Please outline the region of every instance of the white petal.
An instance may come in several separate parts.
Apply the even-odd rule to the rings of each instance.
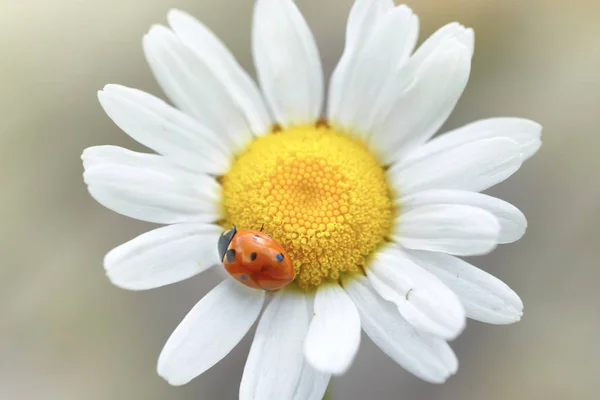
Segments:
[[[304,359],[302,346],[309,326],[308,307],[305,294],[292,290],[283,290],[276,293],[260,319],[244,370],[240,388],[240,400],[292,399],[302,377]]]
[[[465,205],[483,209],[491,213],[497,218],[501,228],[498,243],[510,243],[519,240],[525,233],[527,226],[527,221],[523,213],[513,205],[500,199],[487,195],[474,192],[454,190],[429,190],[402,197],[398,202],[403,213],[422,206],[437,205]]]
[[[168,158],[171,161],[191,170],[214,174],[223,174],[228,171],[233,155],[227,146],[227,142],[192,118],[172,107],[156,97],[138,90],[118,85],[107,85],[103,90],[98,92],[98,97],[102,106],[111,119],[124,131],[134,139]]]
[[[375,289],[383,298],[395,304],[403,318],[417,329],[434,335],[447,340],[456,338],[465,327],[465,311],[457,296],[433,275],[421,268],[416,264],[400,250],[392,247],[378,251],[366,270],[368,278]]]
[[[454,108],[467,83],[470,71],[471,55],[468,48],[457,39],[453,38],[442,42],[428,57],[418,63],[411,58],[399,72],[397,82],[389,81],[374,107],[372,134],[369,140],[370,148],[378,157],[382,164],[387,165],[400,158],[432,137],[446,120]]]
[[[533,121],[519,118],[493,118],[477,121],[448,132],[433,139],[410,154],[407,158],[411,161],[437,154],[480,139],[504,137],[514,140],[520,147],[522,155],[523,161],[531,157],[538,151],[541,146],[541,125]]]
[[[157,80],[167,95],[180,109],[196,118],[205,127],[224,136],[232,150],[236,154],[245,148],[252,139],[252,132],[243,110],[235,97],[237,92],[229,87],[229,81],[223,81],[220,74],[215,73],[210,63],[206,63],[189,48],[181,42],[173,32],[163,26],[156,25],[151,28],[144,38],[143,44],[146,57]]]
[[[335,95],[339,97],[334,109],[330,106],[329,118],[333,125],[366,140],[370,127],[367,122],[372,120],[375,102],[389,83],[390,75],[398,72],[413,50],[417,39],[419,23],[417,18],[407,6],[399,6],[389,11],[379,19],[378,23],[361,50],[354,55],[344,68],[342,82],[338,83],[341,93]]]
[[[174,32],[181,41],[192,50],[197,57],[205,63],[224,85],[239,109],[243,114],[248,124],[256,135],[266,134],[270,129],[272,122],[268,114],[266,106],[256,84],[242,68],[222,42],[203,24],[188,14],[178,10],[171,10],[168,15],[168,21]]]
[[[340,114],[340,103],[344,100],[343,95],[344,91],[348,88],[347,83],[347,75],[346,68],[355,64],[357,56],[366,43],[384,15],[395,6],[392,0],[356,0],[353,5],[349,15],[346,31],[346,42],[343,54],[334,71],[331,77],[329,88],[327,116],[329,121],[337,120],[336,116]]]
[[[298,385],[293,395],[293,400],[322,400],[328,387],[331,375],[322,373],[317,371],[305,360],[303,364],[301,375]],[[274,399],[278,399],[276,396]]]
[[[111,250],[104,259],[104,265],[108,276],[113,284],[126,289],[135,290],[143,290],[162,286],[183,280],[202,272],[220,262],[216,244],[223,229],[219,226],[207,224],[177,224],[159,228],[143,234]]]
[[[456,147],[444,152],[421,158],[414,161],[398,162],[388,170],[388,179],[396,192],[403,196],[420,191],[435,189],[452,189],[474,191],[482,191],[503,181],[509,177],[520,168],[522,161],[519,145],[511,139],[505,138],[493,138],[479,140]]]
[[[82,157],[85,170],[84,179],[90,193],[99,203],[116,212],[134,218],[154,223],[211,222],[220,218],[220,185],[212,178],[203,174],[192,174],[177,167],[162,156],[138,153],[114,146],[97,146],[88,148],[84,151]]]
[[[375,121],[384,117],[392,110],[394,101],[391,99],[397,99],[403,92],[406,89],[413,85],[419,71],[432,59],[452,45],[456,45],[457,42],[463,45],[466,49],[470,57],[472,57],[474,46],[474,34],[472,29],[466,28],[458,23],[454,22],[446,25],[439,29],[424,42],[410,58],[408,62],[398,71],[390,77],[389,85],[385,89],[374,108],[381,108]]]
[[[254,12],[252,39],[253,56],[261,88],[276,120],[284,126],[311,124],[317,121],[321,115],[323,102],[323,74],[317,46],[308,26],[292,0],[257,0]]]
[[[466,47],[471,57],[474,51],[474,33],[471,28],[467,28],[456,22],[452,22],[440,28],[424,41],[422,45],[417,50],[411,59],[416,65],[422,62],[437,50],[439,46],[443,45],[447,41],[453,39],[458,41]]]
[[[85,170],[114,165],[120,165],[150,169],[156,169],[168,174],[184,179],[195,176],[193,172],[183,169],[166,158],[156,154],[140,153],[129,150],[118,146],[106,145],[87,147],[82,154],[82,161]]]
[[[304,353],[307,360],[313,367],[322,372],[338,375],[343,374],[350,366],[360,345],[360,318],[355,306],[344,290],[336,283],[329,285],[320,285],[317,290],[314,305],[314,314],[309,329],[304,348]]]
[[[397,221],[392,237],[396,242],[407,248],[432,251],[439,251],[460,256],[487,254],[496,247],[500,231],[500,225],[497,219],[489,212],[475,207],[456,205],[432,205],[417,208],[401,214]]]
[[[259,315],[264,299],[264,292],[246,287],[231,279],[227,279],[216,287],[197,303],[179,325],[167,341],[159,357],[157,369],[159,375],[173,385],[183,385],[212,367],[229,353],[243,338]]]
[[[465,307],[469,318],[492,324],[509,324],[519,321],[523,313],[523,304],[519,296],[504,283],[493,276],[460,259],[446,254],[416,251],[410,251],[409,255],[424,268],[434,274],[457,294]]]
[[[432,383],[443,383],[458,370],[458,361],[449,345],[443,340],[432,335],[418,331],[401,317],[394,305],[380,297],[374,290],[364,276],[356,275],[344,280],[344,287],[355,303],[360,313],[362,326],[364,330],[374,343],[393,360],[418,377]]]
[[[394,7],[394,0],[356,0],[353,5],[349,15],[346,31],[346,43],[344,51],[358,51],[366,41],[373,30],[379,23],[382,17]]]

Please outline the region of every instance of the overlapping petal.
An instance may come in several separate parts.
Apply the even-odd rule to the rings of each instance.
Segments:
[[[401,89],[400,94],[389,93],[389,97],[385,98],[388,93],[380,94],[381,104],[379,110],[384,108],[383,104],[387,104],[392,107],[386,115],[379,115],[373,119],[374,123],[369,141],[370,148],[375,153],[382,164],[389,165],[423,143],[434,135],[451,113],[466,85],[470,70],[470,54],[467,48],[457,40],[452,39],[432,53],[414,73],[414,77],[406,87]]]
[[[342,101],[344,101],[344,93],[348,88],[346,84],[348,78],[348,74],[345,69],[353,65],[359,57],[360,52],[383,16],[395,6],[392,0],[356,0],[351,9],[346,28],[346,41],[343,53],[331,77],[329,86],[327,114],[328,120],[335,121],[342,110]]]
[[[254,11],[252,37],[252,49],[259,82],[264,95],[277,122],[285,127],[315,123],[320,117],[322,112],[324,92],[323,73],[318,49],[308,25],[292,0],[257,0]]]
[[[217,225],[207,224],[174,224],[147,232],[113,249],[105,256],[104,263],[107,275],[113,284],[126,289],[135,290],[149,289],[162,286],[183,280],[202,272],[220,262],[215,245],[223,229]]]
[[[523,303],[516,293],[500,280],[463,260],[446,254],[416,251],[409,251],[408,254],[423,268],[435,275],[458,295],[465,308],[469,318],[492,324],[509,324],[519,321],[523,313]]]
[[[477,121],[445,133],[433,139],[424,145],[407,155],[408,160],[413,161],[445,152],[468,143],[482,139],[499,138],[508,138],[516,142],[520,147],[522,159],[524,161],[532,156],[538,151],[541,146],[541,125],[533,121],[525,119],[503,117],[505,118],[493,118]]]
[[[331,377],[331,375],[317,371],[305,360],[302,367],[301,375],[296,388],[293,394],[292,400],[322,400],[324,397],[328,387]]]
[[[427,332],[444,339],[453,339],[461,333],[465,325],[465,311],[458,297],[436,277],[416,264],[401,250],[392,246],[388,246],[380,251],[375,255],[366,272],[371,284],[380,296],[396,305],[403,318],[417,329],[421,331]]]
[[[451,189],[473,191],[483,191],[505,180],[518,170],[522,163],[522,159],[520,147],[516,142],[508,138],[501,137],[473,141],[450,149],[444,152],[431,154],[415,160],[409,160],[398,162],[388,170],[388,177],[391,185],[396,193],[403,196],[430,189]]]
[[[498,239],[498,243],[510,243],[520,239],[525,233],[527,226],[527,221],[523,213],[514,206],[507,202],[491,196],[475,192],[456,190],[428,190],[403,197],[397,200],[403,213],[420,207],[434,205],[464,205],[479,208],[487,211],[494,215],[500,224],[500,233]]]
[[[308,305],[305,294],[291,290],[282,290],[275,294],[260,319],[245,367],[240,388],[240,400],[285,399],[293,399],[297,391],[309,391],[307,387],[299,387],[300,384],[307,385],[323,383],[311,382],[303,375],[313,373],[306,369],[303,353],[303,344],[309,325]]]
[[[215,222],[220,216],[220,186],[213,178],[203,174],[194,174],[180,168],[163,157],[158,155],[138,153],[114,146],[97,146],[88,148],[84,151],[82,157],[85,170],[84,179],[90,193],[99,203],[116,212],[134,218],[150,222],[168,224],[190,222]]]
[[[360,318],[355,306],[347,294],[338,284],[324,284],[318,287],[314,303],[314,312],[305,343],[304,352],[307,361],[319,371],[338,375],[344,373],[350,366],[358,350],[360,342]]]
[[[221,82],[235,104],[238,112],[242,114],[252,132],[256,135],[262,135],[268,133],[272,124],[266,105],[256,84],[248,74],[240,65],[223,43],[203,24],[191,15],[179,10],[171,10],[168,14],[168,21],[174,33],[210,70]]]
[[[221,174],[226,173],[230,166],[233,155],[226,140],[184,113],[170,106],[163,101],[151,95],[138,90],[118,85],[107,85],[103,90],[98,92],[99,101],[106,112],[115,123],[126,133],[134,139],[168,158],[172,162],[177,164],[184,168],[204,173]]]
[[[196,304],[171,335],[160,354],[157,367],[158,373],[172,385],[183,385],[213,366],[230,352],[246,334],[259,315],[265,296],[264,292],[251,289],[231,279],[226,279]]]
[[[458,360],[450,347],[445,341],[430,334],[420,332],[401,317],[394,305],[380,297],[364,276],[355,276],[344,281],[344,288],[356,304],[360,314],[363,329],[378,347],[391,358],[410,372],[422,379],[434,383],[442,383],[455,373],[458,367]]]
[[[347,43],[345,52],[332,78],[331,97],[328,110],[328,116],[332,125],[364,140],[368,137],[372,116],[375,111],[374,106],[379,96],[385,89],[391,75],[396,73],[402,67],[413,51],[418,35],[419,20],[407,6],[401,6],[389,9],[382,13],[382,1],[373,1],[368,10],[375,24],[371,27],[360,26],[354,29],[364,30],[367,36],[363,38],[356,38]],[[360,6],[358,1],[354,7]]]
[[[501,227],[496,217],[489,212],[482,209],[469,206],[457,205],[431,205],[413,209],[401,214],[398,218],[391,238],[405,248],[432,251],[439,251],[451,254],[463,256],[487,254],[495,248],[498,242]]]
[[[143,39],[144,51],[148,62],[156,78],[163,90],[177,107],[195,118],[209,130],[223,136],[234,154],[238,153],[244,149],[252,139],[252,125],[248,122],[255,119],[251,114],[260,108],[260,103],[253,104],[244,96],[247,92],[232,83],[234,78],[223,78],[224,70],[219,71],[215,65],[220,61],[208,62],[183,43],[172,31],[163,26],[154,25]],[[220,63],[231,67],[225,56]],[[223,57],[222,52],[216,51],[217,55]],[[265,133],[260,130],[257,134]]]

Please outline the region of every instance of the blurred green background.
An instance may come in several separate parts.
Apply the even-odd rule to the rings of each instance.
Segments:
[[[168,8],[181,8],[200,18],[222,38],[246,68],[253,71],[250,49],[251,0],[52,0],[0,0],[0,325],[0,399],[170,399],[237,399],[238,387],[251,336],[211,370],[185,387],[171,387],[155,374],[156,359],[166,339],[190,308],[220,279],[209,272],[183,283],[147,292],[128,292],[112,286],[103,274],[102,257],[109,249],[153,227],[106,210],[90,198],[81,179],[80,152],[89,145],[114,144],[142,150],[107,118],[96,100],[96,91],[108,83],[119,83],[163,96],[142,57],[141,38],[152,23],[164,23]],[[420,16],[422,39],[443,24],[456,20],[476,29],[476,48],[471,80],[446,128],[452,128],[476,119],[494,116],[524,116],[544,125],[543,149],[512,178],[490,191],[523,209],[531,225],[524,239],[473,262],[504,280],[521,295],[525,305],[524,319],[516,325],[496,327],[470,321],[464,334],[453,343],[461,364],[458,374],[441,387],[421,382],[398,367],[365,338],[355,364],[346,375],[332,382],[332,399],[459,399],[598,399],[600,371],[600,265],[598,258],[600,187],[600,6],[597,0],[415,0],[408,3]],[[296,0],[316,35],[328,76],[342,51],[345,22],[352,0]]]

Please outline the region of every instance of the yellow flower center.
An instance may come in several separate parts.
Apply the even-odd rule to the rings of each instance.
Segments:
[[[272,133],[255,139],[233,164],[230,170],[222,179],[225,216],[223,226],[228,227],[234,224],[240,229],[259,229],[264,225],[263,231],[279,242],[285,248],[293,262],[296,275],[295,281],[300,288],[309,288],[327,280],[338,280],[341,274],[357,271],[365,265],[366,259],[383,241],[390,230],[393,217],[393,205],[384,170],[363,143],[325,126],[305,126]]]

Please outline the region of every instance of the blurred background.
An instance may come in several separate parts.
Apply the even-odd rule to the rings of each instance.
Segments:
[[[251,336],[212,369],[185,387],[171,387],[155,373],[156,359],[166,339],[191,307],[220,279],[208,272],[186,282],[146,292],[129,292],[113,287],[103,273],[102,258],[109,249],[153,227],[149,224],[134,221],[107,210],[91,199],[82,183],[80,154],[86,146],[111,143],[142,151],[103,114],[95,95],[106,83],[120,83],[162,96],[142,55],[141,38],[152,23],[164,23],[168,8],[182,8],[202,20],[229,46],[245,68],[253,72],[250,48],[251,0],[100,0],[0,0],[0,399],[151,399],[235,399]],[[446,127],[453,128],[473,120],[493,116],[521,116],[539,121],[544,127],[542,151],[509,180],[490,192],[518,206],[528,216],[530,229],[523,240],[471,261],[507,282],[522,298],[526,307],[523,320],[516,325],[497,327],[470,321],[464,334],[452,343],[461,363],[458,374],[441,387],[420,381],[393,363],[365,337],[356,362],[345,376],[332,380],[332,399],[458,399],[598,399],[600,371],[600,264],[598,260],[600,189],[600,12],[598,0],[416,0],[407,2],[420,15],[422,39],[443,24],[456,20],[476,29],[476,49],[470,83]],[[328,76],[342,51],[345,22],[352,0],[296,0],[317,38]]]

